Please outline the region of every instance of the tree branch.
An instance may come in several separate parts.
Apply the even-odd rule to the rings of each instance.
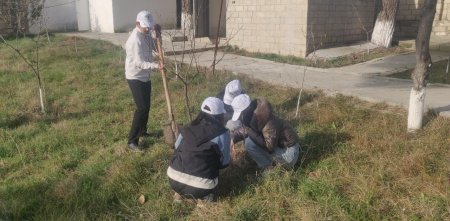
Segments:
[[[1,39],[3,44],[4,44],[17,53],[23,60],[33,71],[35,75],[39,78],[38,74],[38,70],[36,70],[36,69],[32,63],[32,62],[27,59],[20,50],[15,47],[7,42],[1,34],[0,35],[0,39]]]

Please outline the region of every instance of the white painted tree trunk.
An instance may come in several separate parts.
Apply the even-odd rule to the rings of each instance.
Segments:
[[[436,12],[436,8],[437,0],[425,0],[423,5],[421,18],[419,22],[419,28],[415,43],[416,45],[416,66],[411,75],[414,84],[410,96],[408,116],[408,132],[414,132],[421,129],[422,127],[424,111],[425,91],[427,85],[427,81],[432,63],[429,47],[430,38],[432,29],[432,26]]]
[[[42,88],[39,88],[40,102],[41,107],[41,111],[43,114],[47,114],[46,113],[44,102],[44,94]]]
[[[181,20],[182,24],[182,28],[185,36],[186,35],[187,36],[189,40],[191,40],[193,39],[194,31],[192,30],[193,28],[193,19],[192,15],[188,13],[182,12]]]
[[[382,10],[378,13],[374,28],[372,35],[372,43],[387,48],[391,47],[391,45],[395,29],[395,22],[400,0],[382,0]]]
[[[392,40],[394,35],[395,27],[395,21],[391,20],[385,20],[383,21],[378,21],[376,22],[372,36],[372,43],[382,47],[389,48],[391,45]]]
[[[181,23],[182,21],[182,28],[187,30],[187,31],[192,29],[192,15],[188,13],[182,12]]]
[[[425,88],[423,88],[419,91],[413,88],[411,89],[409,105],[408,118],[408,132],[416,132],[416,131],[421,129],[422,127],[423,117],[424,113],[425,95]]]

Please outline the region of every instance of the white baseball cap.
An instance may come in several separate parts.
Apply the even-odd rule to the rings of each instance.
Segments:
[[[139,12],[137,15],[136,21],[139,22],[141,27],[148,28],[153,28],[154,24],[154,21],[152,16],[150,12],[146,10]]]
[[[243,94],[236,96],[233,100],[231,104],[232,107],[234,112],[232,118],[233,122],[234,121],[238,120],[243,110],[244,111],[250,105],[251,101],[250,97],[246,94]]]
[[[223,102],[228,105],[232,105],[231,104],[234,98],[242,93],[242,90],[241,86],[240,81],[236,79],[231,81],[226,85],[224,95]]]
[[[202,112],[209,113],[207,114],[213,115],[217,115],[226,113],[226,112],[224,108],[224,103],[219,98],[213,97],[209,97],[205,99],[202,104],[201,107]]]

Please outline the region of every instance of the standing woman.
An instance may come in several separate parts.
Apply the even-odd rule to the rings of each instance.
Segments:
[[[136,107],[131,128],[128,137],[128,148],[133,151],[140,151],[139,142],[139,136],[148,136],[147,130],[147,126],[150,108],[151,87],[150,74],[153,69],[162,69],[159,64],[153,61],[152,50],[153,52],[153,39],[150,32],[153,28],[157,32],[161,32],[161,27],[157,24],[154,25],[153,18],[150,12],[146,11],[140,11],[137,16],[135,29],[133,30],[128,39],[125,46],[126,50],[125,75],[129,86],[131,90]]]
[[[227,167],[230,161],[230,133],[223,125],[223,118],[225,111],[223,102],[219,98],[209,97],[202,102],[201,111],[194,121],[189,125],[181,129],[180,133],[175,144],[175,151],[167,172],[172,189],[176,192],[175,199],[180,200],[181,196],[191,198],[212,201],[218,182],[219,170]]]

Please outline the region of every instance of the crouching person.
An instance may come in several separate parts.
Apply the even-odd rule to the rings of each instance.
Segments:
[[[231,106],[233,107],[234,112],[232,120],[240,120],[244,126],[232,132],[232,137],[234,143],[244,140],[244,145],[246,150],[251,157],[261,169],[271,168],[276,162],[286,168],[292,168],[298,160],[299,152],[298,136],[296,132],[287,122],[273,114],[272,108],[269,102],[263,99],[257,99],[252,101],[247,94],[242,94],[233,99]]]
[[[217,96],[219,98],[224,102],[224,107],[226,112],[224,115],[224,122],[226,126],[225,127],[231,131],[235,130],[241,126],[241,122],[239,121],[232,121],[231,119],[233,114],[233,110],[231,106],[232,100],[237,96],[243,93],[243,91],[239,80],[235,79],[235,80],[230,81],[226,86]]]
[[[208,97],[203,102],[201,106],[201,111],[194,121],[188,126],[182,128],[175,144],[175,148],[174,155],[170,163],[167,173],[171,187],[176,192],[175,196],[175,200],[181,200],[181,196],[191,198],[212,201],[218,182],[219,170],[227,167],[230,161],[230,143],[231,141],[229,132],[223,125],[223,116],[225,112],[223,103],[219,98]]]

